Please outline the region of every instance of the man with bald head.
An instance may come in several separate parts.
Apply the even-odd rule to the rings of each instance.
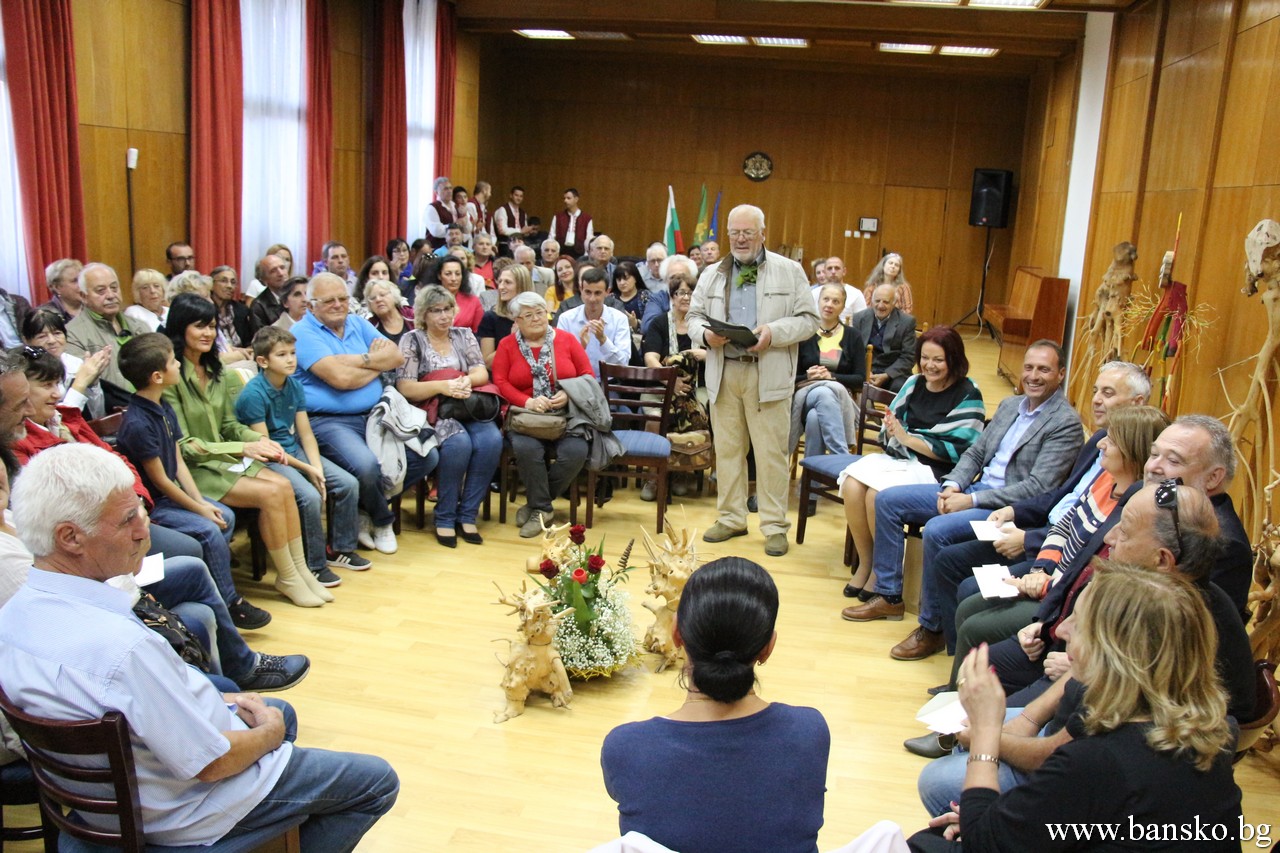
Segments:
[[[732,255],[703,271],[695,288],[688,317],[688,330],[693,346],[706,346],[706,384],[711,397],[716,460],[718,520],[704,534],[704,541],[721,542],[747,533],[747,451],[754,447],[760,521],[768,556],[781,556],[788,550],[786,513],[788,489],[787,447],[799,344],[817,332],[818,320],[803,268],[797,262],[765,250],[765,217],[761,208],[740,204],[730,212],[726,223]],[[708,326],[712,319],[753,330],[757,343],[745,346],[715,332]]]
[[[895,306],[896,292],[892,285],[881,285],[872,291],[872,306],[854,314],[849,324],[873,349],[872,372],[867,381],[872,384],[897,393],[913,371],[916,358],[916,319]],[[828,263],[828,279],[831,273],[830,259]],[[853,290],[850,286],[846,285],[846,290]]]
[[[536,253],[532,248],[526,245],[518,245],[513,252],[513,257],[515,261],[526,268],[529,272],[534,285],[534,291],[540,294],[553,284],[554,274],[550,268],[536,266]]]
[[[398,550],[392,526],[394,519],[382,481],[382,465],[365,438],[369,414],[382,397],[381,373],[400,367],[404,360],[399,348],[363,318],[349,313],[346,283],[336,275],[321,272],[308,283],[309,312],[290,329],[296,338],[297,376],[305,391],[308,414],[321,454],[355,476],[360,485],[361,523],[358,539],[362,547],[390,554]],[[434,447],[423,457],[406,444],[403,481],[406,489],[419,481],[435,468],[438,454]]]
[[[251,336],[262,328],[274,324],[284,312],[282,291],[288,278],[288,264],[279,255],[269,254],[258,261],[255,268],[255,277],[264,285],[265,290],[259,294],[250,308],[249,317]]]

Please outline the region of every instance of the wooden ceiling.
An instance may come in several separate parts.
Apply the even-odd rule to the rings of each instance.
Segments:
[[[1132,6],[1137,0],[1047,0],[1043,9],[1021,10],[918,6],[878,0],[555,0],[456,0],[458,26],[465,32],[488,36],[500,44],[536,52],[555,52],[570,56],[588,53],[642,58],[656,54],[688,60],[716,58],[750,62],[770,61],[795,66],[916,68],[927,73],[1029,76],[1041,62],[1072,53],[1083,36],[1086,11],[1117,12]],[[876,49],[881,41],[999,48],[999,55],[990,58],[888,54]],[[692,34],[793,37],[809,39],[809,48],[703,45],[693,42]],[[574,33],[622,33],[626,38],[612,41],[579,37],[572,41],[537,41],[516,35],[514,29],[561,29]]]

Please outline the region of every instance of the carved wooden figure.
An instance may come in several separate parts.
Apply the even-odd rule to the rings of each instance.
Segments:
[[[1246,238],[1246,284],[1242,291],[1248,297],[1263,289],[1262,300],[1267,319],[1267,335],[1258,354],[1248,393],[1243,403],[1233,409],[1230,419],[1231,434],[1238,442],[1249,423],[1259,418],[1259,401],[1264,401],[1269,412],[1270,402],[1266,385],[1273,372],[1276,349],[1280,342],[1280,223],[1267,219],[1259,222]],[[1254,442],[1260,447],[1270,444],[1273,437],[1268,429],[1267,440]]]
[[[511,607],[511,613],[519,616],[518,638],[510,641],[510,653],[501,685],[506,695],[507,704],[503,710],[495,713],[494,722],[499,723],[523,714],[529,693],[540,692],[550,696],[553,707],[567,707],[573,695],[568,675],[554,644],[558,623],[573,610],[569,607],[557,613],[552,612],[553,603],[541,589],[527,590],[527,581],[518,593],[508,597],[498,586],[500,597],[498,603]]]
[[[664,600],[660,602],[645,601],[642,605],[654,614],[655,622],[647,629],[643,642],[644,649],[662,656],[656,671],[660,672],[679,662],[684,653],[672,641],[675,618],[683,588],[693,570],[697,568],[696,531],[678,530],[667,520],[665,534],[665,543],[657,543],[645,532],[645,547],[650,557],[650,583],[645,592]]]
[[[532,556],[526,558],[526,571],[530,574],[537,573],[542,562],[549,559],[557,565],[564,565],[569,557],[569,553],[572,543],[568,535],[571,524],[554,525],[548,526],[544,519],[542,523],[543,533],[540,542],[540,555],[536,557]]]
[[[1113,250],[1113,261],[1107,269],[1095,294],[1094,310],[1089,322],[1090,348],[1096,347],[1101,354],[1100,362],[1104,363],[1119,358],[1123,348],[1122,318],[1129,301],[1133,281],[1139,279],[1133,268],[1138,255],[1136,247],[1128,241],[1116,245]]]

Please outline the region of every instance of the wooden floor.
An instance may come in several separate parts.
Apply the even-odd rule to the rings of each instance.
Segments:
[[[306,652],[314,664],[305,682],[283,695],[300,711],[302,746],[371,752],[389,759],[403,780],[399,803],[365,838],[361,851],[532,851],[536,853],[583,851],[618,834],[616,808],[605,792],[598,763],[601,740],[616,724],[672,711],[683,700],[674,673],[653,674],[654,658],[609,680],[576,685],[571,709],[552,709],[544,699],[534,699],[523,716],[499,725],[491,719],[503,703],[499,660],[515,622],[496,602],[495,580],[507,591],[520,587],[528,547],[513,525],[498,526],[496,520],[481,525],[486,545],[443,549],[408,521],[396,556],[373,555],[376,567],[365,573],[344,572],[336,603],[315,611],[292,607],[269,588],[243,579],[242,591],[275,615],[268,629],[246,635],[253,647],[273,653]],[[832,730],[823,850],[838,847],[879,819],[895,820],[910,834],[927,819],[916,793],[916,778],[925,761],[903,751],[901,740],[924,732],[913,718],[929,686],[945,681],[951,661],[943,655],[912,664],[890,660],[888,650],[914,627],[914,622],[855,624],[841,621],[843,524],[837,507],[825,503],[810,524],[806,543],[782,558],[767,558],[753,516],[751,535],[706,550],[703,559],[735,553],[759,561],[773,573],[782,595],[776,652],[760,673],[762,693],[768,699],[819,708]],[[1273,823],[1280,811],[1280,755],[1247,757],[1237,768],[1237,780],[1245,792],[1245,820]],[[615,559],[627,540],[654,523],[654,507],[626,489],[597,514],[590,542],[607,535],[607,557]],[[1011,391],[994,373],[996,348],[987,341],[969,345],[974,377],[986,393],[989,410]],[[684,499],[673,519],[702,531],[715,519],[714,498]],[[629,581],[639,634],[653,618],[638,605],[648,574],[638,570]],[[23,812],[10,808],[5,825],[19,824]],[[32,842],[8,849],[38,851]]]

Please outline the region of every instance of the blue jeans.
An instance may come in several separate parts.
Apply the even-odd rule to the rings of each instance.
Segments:
[[[238,632],[205,564],[191,557],[166,557],[165,562],[165,578],[145,587],[163,606],[178,613],[186,623],[185,612],[179,607],[185,603],[193,603],[207,607],[213,614],[216,630],[210,652],[215,651],[220,662],[219,672],[226,674],[233,681],[250,673],[257,664],[257,656],[247,645]]]
[[[952,753],[929,762],[922,771],[918,779],[918,793],[931,818],[951,811],[950,802],[960,802],[967,767],[968,751],[957,744]],[[1001,761],[998,766],[999,789],[1003,793],[1023,783],[1029,775]],[[1007,708],[1005,719],[1006,723],[1018,716],[1023,708]]]
[[[368,445],[365,438],[366,414],[344,415],[324,415],[316,414],[311,416],[311,425],[322,455],[355,477],[359,485],[359,505],[377,527],[389,525],[395,520],[388,504],[388,498],[380,484],[381,469],[377,458]],[[436,466],[438,454],[434,448],[425,458],[406,448],[407,471],[403,486],[407,489],[428,475]]]
[[[309,853],[347,853],[354,850],[367,830],[394,805],[399,789],[398,776],[384,759],[368,755],[295,747],[283,773],[269,794],[228,833],[228,837],[244,834],[258,828],[301,818],[300,837],[301,849]],[[286,715],[286,739],[292,741],[289,731],[289,711]],[[279,700],[266,699],[267,704],[288,707]]]
[[[280,463],[271,463],[268,467],[288,479],[293,488],[300,518],[308,567],[315,573],[326,567],[326,534],[324,526],[325,501],[309,479],[297,469]],[[326,492],[333,498],[332,528],[327,533],[335,551],[345,554],[354,551],[357,546],[359,499],[359,485],[354,476],[331,461],[321,457],[321,464],[325,477]],[[311,463],[305,452],[300,449],[295,455],[300,461]]]
[[[216,621],[212,611],[209,607],[201,603],[187,601],[166,609],[178,616],[182,623],[208,653],[210,660],[210,668],[209,675],[222,676],[219,651],[215,640],[216,634]]]
[[[502,448],[502,434],[495,423],[471,421],[462,423],[464,430],[450,437],[440,447],[440,461],[437,472],[438,501],[434,512],[435,526],[439,529],[452,529],[459,524],[475,524],[479,507],[487,493],[489,484],[498,465]]]
[[[164,554],[165,558],[179,556],[188,556],[203,561],[203,551],[199,542],[187,535],[155,523],[154,518],[150,527],[151,545],[147,556],[158,553]]]
[[[227,524],[226,530],[220,530],[215,523],[200,515],[182,508],[168,498],[158,497],[151,512],[151,518],[160,525],[193,538],[200,544],[204,561],[226,605],[232,605],[242,598],[235,588],[230,569],[231,558],[229,545],[235,528],[235,515],[230,508],[216,501],[204,499],[220,511]]]
[[[848,453],[848,443],[838,394],[846,393],[826,385],[814,387],[808,391],[804,404],[805,442],[805,457],[830,453]]]

